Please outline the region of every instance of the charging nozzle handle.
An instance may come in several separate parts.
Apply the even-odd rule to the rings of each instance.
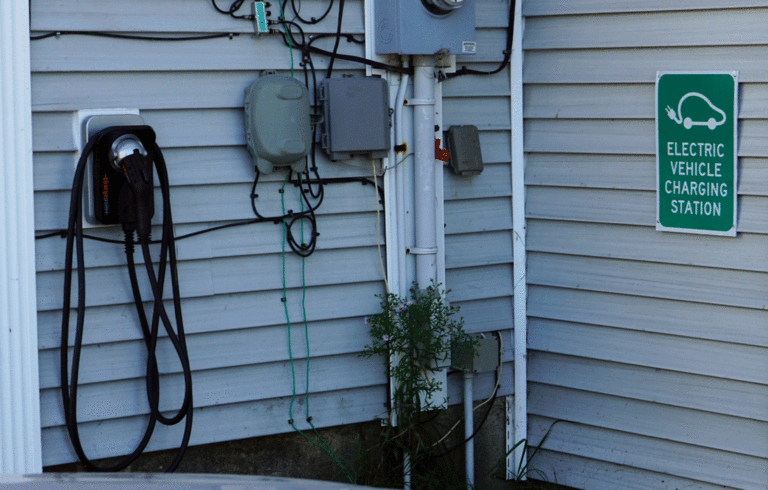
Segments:
[[[134,195],[134,201],[136,225],[136,231],[140,242],[149,241],[151,234],[151,220],[154,213],[153,176],[152,160],[137,150],[131,154],[124,157],[120,160],[120,166]]]

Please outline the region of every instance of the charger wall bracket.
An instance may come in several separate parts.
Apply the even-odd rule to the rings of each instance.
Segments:
[[[88,141],[98,132],[108,127],[115,126],[141,126],[145,124],[139,113],[139,109],[123,108],[111,108],[107,109],[88,109],[75,112],[73,120],[73,139],[76,151],[74,161],[76,167],[82,151]],[[97,219],[95,202],[96,188],[93,177],[93,154],[88,159],[85,171],[85,181],[83,215],[83,228],[91,228],[109,226],[113,224],[103,224]]]

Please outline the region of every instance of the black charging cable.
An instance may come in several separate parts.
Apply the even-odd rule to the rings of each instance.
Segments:
[[[147,446],[157,422],[166,425],[175,425],[185,418],[185,428],[181,444],[174,459],[166,471],[171,472],[177,468],[188,445],[191,433],[193,412],[191,372],[182,318],[167,169],[160,149],[154,140],[141,160],[132,156],[125,162],[126,166],[123,170],[128,174],[138,170],[144,183],[147,169],[154,160],[163,199],[163,213],[160,263],[156,274],[149,248],[151,211],[146,207],[147,189],[129,177],[129,186],[135,195],[133,215],[137,220],[124,222],[126,255],[133,296],[148,353],[146,371],[146,389],[150,409],[149,420],[142,439],[134,450],[112,466],[98,466],[85,455],[79,435],[77,419],[77,392],[85,315],[86,293],[83,237],[83,187],[86,163],[96,144],[112,127],[95,134],[85,146],[76,169],[72,188],[66,246],[61,341],[61,387],[66,425],[76,454],[87,469],[95,471],[120,471],[135,461]],[[159,327],[161,321],[182,365],[185,388],[184,399],[180,408],[173,416],[167,417],[160,412],[160,379],[156,356]],[[151,324],[147,317],[138,284],[134,258],[133,230],[137,231],[154,300]],[[76,323],[72,357],[71,374],[68,361],[69,324],[73,266],[73,252],[77,258],[78,289]],[[170,270],[176,328],[175,333],[163,302],[162,295],[166,269]],[[130,132],[129,126],[124,131]]]

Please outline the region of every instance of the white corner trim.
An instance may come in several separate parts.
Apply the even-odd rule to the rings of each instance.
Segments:
[[[37,335],[33,190],[29,9],[28,0],[4,0],[0,5],[0,203],[0,326],[0,474],[41,473],[42,468]]]
[[[527,438],[527,321],[526,230],[525,207],[526,198],[525,175],[525,167],[523,107],[523,55],[522,42],[524,30],[524,21],[521,13],[523,0],[517,0],[515,4],[514,29],[510,74],[511,92],[511,137],[513,209],[513,238],[514,346],[514,405],[513,438],[512,445]],[[514,472],[525,454],[525,444],[521,444],[507,459],[507,479],[511,478],[510,469]]]

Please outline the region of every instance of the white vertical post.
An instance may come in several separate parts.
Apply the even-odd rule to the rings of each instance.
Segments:
[[[521,12],[523,0],[516,0],[514,18],[514,34],[510,69],[511,97],[511,127],[513,207],[513,235],[514,335],[514,403],[513,439],[512,445],[527,438],[527,290],[526,263],[525,176],[525,160],[523,132],[524,128],[523,113],[523,55],[522,44],[524,25]],[[510,468],[516,468],[525,454],[525,444],[521,444],[507,458],[507,478],[511,478]]]
[[[0,4],[0,203],[0,319],[0,473],[38,473],[42,471],[37,337],[34,241],[30,50],[28,0],[3,0]]]
[[[416,254],[416,279],[420,288],[427,288],[436,278],[437,239],[435,227],[436,208],[435,174],[436,170],[434,141],[435,105],[434,81],[436,60],[434,56],[414,56],[414,96],[410,103],[414,108],[414,158],[415,168],[414,179],[415,207],[414,211],[416,240],[415,247],[411,247],[411,253]]]

